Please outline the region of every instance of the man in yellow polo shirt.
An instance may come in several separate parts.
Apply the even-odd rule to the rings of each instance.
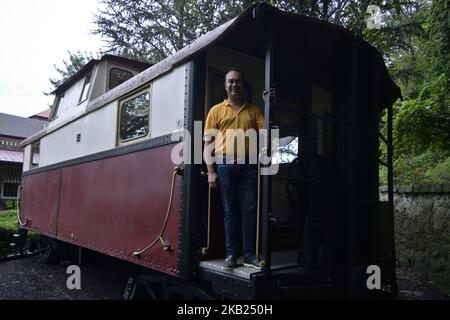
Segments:
[[[238,259],[243,253],[244,259],[244,265],[260,268],[260,264],[255,253],[256,239],[256,197],[257,185],[256,146],[256,137],[258,130],[264,127],[264,118],[261,110],[256,106],[247,102],[247,96],[244,73],[240,70],[232,69],[225,74],[225,88],[228,98],[224,101],[212,107],[207,116],[205,127],[205,160],[208,170],[208,180],[210,187],[215,188],[219,182],[224,212],[224,222],[226,241],[226,257],[223,268],[233,268],[237,266]],[[236,143],[236,134],[239,129],[252,134],[254,139],[245,140],[245,148],[240,148]],[[208,146],[213,142],[216,171],[213,164],[206,160],[207,154]],[[211,134],[212,129],[218,130],[218,135]],[[248,163],[252,156],[254,160],[252,164]]]

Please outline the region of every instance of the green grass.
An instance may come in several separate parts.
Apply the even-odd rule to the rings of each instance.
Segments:
[[[0,228],[16,231],[14,230],[17,230],[17,214],[16,210],[3,210],[5,211],[0,211]]]
[[[17,224],[17,214],[16,210],[5,210],[0,212],[0,257],[6,254],[9,249],[9,244],[12,238],[12,235],[18,231]]]

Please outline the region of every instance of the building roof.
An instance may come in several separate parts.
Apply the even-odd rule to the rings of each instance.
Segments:
[[[36,133],[44,128],[47,122],[42,120],[33,119],[2,113],[0,113],[0,135],[21,138],[26,138]]]
[[[51,108],[48,108],[48,109],[33,115],[29,117],[30,119],[47,120],[48,120],[50,113]]]
[[[23,153],[24,152],[20,151],[0,150],[0,162],[7,162],[22,163],[23,161]]]

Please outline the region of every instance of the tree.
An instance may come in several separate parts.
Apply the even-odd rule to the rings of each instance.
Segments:
[[[450,164],[450,131],[449,84],[449,66],[450,62],[448,37],[450,25],[447,18],[446,1],[440,0],[435,0],[431,3],[426,3],[418,14],[422,17],[422,24],[425,35],[415,37],[412,42],[414,50],[409,51],[405,50],[393,58],[390,67],[391,73],[401,87],[405,100],[394,105],[394,123],[393,127],[394,147],[394,170],[397,184],[423,183],[448,183]],[[386,126],[382,130],[386,130]]]
[[[245,6],[249,5],[251,1],[227,0],[223,1],[193,0],[149,0],[139,1],[117,0],[100,0],[104,7],[95,18],[97,29],[93,32],[107,38],[107,52],[124,55],[154,63],[159,61],[187,45],[200,36],[239,14]]]
[[[99,34],[106,39],[108,52],[146,60],[153,63],[157,62],[187,45],[202,35],[236,16],[254,1],[236,0],[153,0],[138,1],[118,0],[101,0],[103,8],[95,18],[96,28],[93,33]],[[411,47],[409,41],[412,36],[423,31],[416,13],[421,6],[417,1],[409,0],[386,1],[382,0],[295,0],[274,0],[268,2],[283,10],[302,14],[334,23],[345,27],[365,37],[380,49],[385,50]],[[367,7],[372,4],[379,5],[382,13],[389,22],[382,30],[367,31],[366,20],[368,16]]]

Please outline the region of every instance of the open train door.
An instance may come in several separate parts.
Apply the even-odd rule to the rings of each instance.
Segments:
[[[279,36],[283,32],[277,32],[276,28],[287,28],[282,21],[275,20],[269,27],[265,61],[265,91],[275,87],[276,92],[275,96],[266,96],[264,103],[265,127],[268,131],[267,147],[263,143],[262,154],[266,150],[271,150],[270,164],[261,163],[260,205],[261,249],[259,253],[267,267],[266,272],[292,267],[296,267],[308,272],[312,272],[331,268],[335,260],[337,174],[336,165],[336,139],[335,106],[337,98],[327,83],[318,74],[322,72],[316,63],[320,54],[311,49],[311,45],[306,45],[307,37],[294,45],[289,40]],[[292,46],[298,46],[300,50],[292,50]],[[324,56],[323,61],[331,61]]]

